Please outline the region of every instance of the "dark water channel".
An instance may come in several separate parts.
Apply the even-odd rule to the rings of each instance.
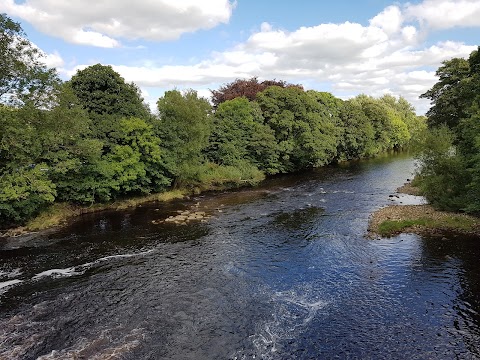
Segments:
[[[67,228],[52,234],[0,241],[0,359],[401,359],[480,359],[480,239],[450,236],[428,238],[411,235],[372,240],[365,237],[369,214],[393,201],[388,197],[412,174],[414,162],[406,156],[395,156],[269,180],[259,188],[229,193],[200,196],[194,199],[164,205],[150,204],[131,211],[104,213],[84,216]],[[155,220],[195,206],[213,216],[207,222],[182,225],[151,223]]]

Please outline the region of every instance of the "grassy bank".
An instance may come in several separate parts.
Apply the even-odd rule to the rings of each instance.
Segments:
[[[480,218],[464,214],[441,211],[437,210],[430,205],[392,205],[374,212],[370,218],[369,227],[369,234],[385,237],[393,236],[402,233],[432,234],[445,231],[469,234],[480,234]],[[419,189],[414,186],[409,182],[397,190],[398,192],[413,195],[419,195]]]
[[[98,212],[108,210],[122,210],[135,207],[148,202],[167,202],[176,199],[182,199],[189,195],[198,194],[208,191],[220,191],[256,185],[266,178],[262,171],[247,169],[239,169],[229,166],[225,166],[221,167],[211,163],[206,171],[202,171],[201,176],[197,176],[195,181],[190,181],[179,188],[160,193],[124,199],[105,204],[93,204],[89,206],[81,206],[64,203],[55,203],[41,212],[38,216],[29,221],[23,226],[10,229],[0,232],[0,237],[9,237],[23,235],[28,233],[40,231],[65,225],[69,220],[84,214]]]
[[[90,206],[81,206],[62,203],[56,203],[47,208],[36,217],[28,222],[25,226],[10,229],[0,234],[0,236],[9,237],[22,235],[27,233],[40,231],[64,225],[71,219],[80,215],[108,210],[121,210],[138,206],[145,203],[157,201],[162,202],[167,202],[176,199],[184,198],[188,194],[187,190],[171,190],[166,192],[121,200],[106,204],[94,204]]]
[[[462,233],[480,233],[480,219],[469,215],[445,212],[435,210],[431,205],[393,205],[376,211],[371,217],[368,231],[372,234],[377,234],[383,237],[387,237],[396,235],[400,233],[415,233],[420,234],[433,233],[441,231],[448,231]]]

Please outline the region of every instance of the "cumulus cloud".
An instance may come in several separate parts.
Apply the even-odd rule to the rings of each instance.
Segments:
[[[428,101],[417,98],[436,82],[435,71],[442,61],[455,57],[467,57],[476,47],[459,42],[445,41],[425,46],[429,31],[456,26],[480,26],[479,1],[457,0],[426,0],[416,5],[409,4],[389,6],[364,24],[350,22],[321,24],[289,31],[277,28],[272,24],[265,22],[243,42],[230,49],[212,53],[208,58],[192,63],[177,65],[165,65],[151,61],[142,66],[110,65],[128,81],[132,81],[153,94],[159,89],[188,88],[202,89],[204,95],[207,90],[238,78],[257,76],[261,79],[280,79],[296,83],[303,83],[309,88],[332,91],[336,96],[346,98],[362,93],[378,96],[388,93],[405,96],[423,114],[428,108]],[[68,37],[79,42],[93,42],[106,47],[118,46],[117,39],[124,37],[158,40],[178,36],[183,32],[214,26],[229,19],[233,6],[231,2],[219,0],[208,2],[217,6],[194,7],[198,1],[191,0],[179,1],[167,6],[164,0],[148,6],[141,5],[126,9],[126,2],[104,1],[94,9],[103,16],[92,15],[90,11],[81,11],[82,5],[60,5],[56,12],[47,11],[47,4],[56,4],[58,0],[28,0],[21,5],[14,5],[15,11],[24,11],[23,17],[44,17],[40,24],[60,23],[77,16],[71,16],[72,8],[79,10],[78,21],[73,21],[68,31],[73,31]],[[161,31],[144,25],[148,21],[170,29]],[[111,12],[109,7],[119,7],[118,12],[113,11],[107,21],[103,15]],[[132,18],[116,16],[120,13],[132,13]],[[0,0],[0,4],[11,4],[13,0]],[[86,64],[69,71],[71,75]]]
[[[193,32],[202,29],[208,29],[229,21],[234,5],[227,0],[178,0],[174,1],[164,0],[149,1],[145,0],[137,0],[134,5],[128,0],[106,0],[93,2],[83,1],[43,0],[27,0],[21,3],[17,3],[12,0],[0,0],[0,11],[21,18],[30,23],[40,31],[48,35],[60,37],[69,42],[77,44],[110,48],[120,46],[121,39],[145,39],[155,41],[162,41],[176,39],[185,33]]]
[[[399,31],[403,22],[403,16],[401,10],[396,6],[389,6],[379,14],[370,20],[371,26],[380,28],[386,32],[387,34],[391,34],[395,33]]]
[[[45,54],[43,58],[42,59],[45,64],[50,68],[61,68],[63,67],[65,63],[63,59],[57,51],[54,52],[49,54]]]
[[[307,83],[314,88],[328,83],[336,96],[347,97],[362,93],[380,96],[385,93],[404,96],[416,106],[420,112],[424,112],[429,104],[424,100],[419,100],[418,96],[430,88],[436,81],[435,70],[444,60],[454,57],[465,57],[476,48],[457,42],[441,42],[429,47],[424,47],[417,28],[410,23],[405,22],[404,10],[397,6],[390,6],[369,21],[369,25],[348,22],[337,24],[322,24],[310,27],[303,27],[291,32],[276,28],[268,23],[261,24],[260,30],[252,34],[246,41],[227,51],[213,53],[210,58],[192,65],[162,66],[114,66],[115,70],[122,74],[128,81],[133,81],[142,86],[167,88],[178,87],[209,87],[241,78],[256,76],[267,79],[276,78],[298,83]]]
[[[456,27],[476,27],[480,26],[480,1],[476,0],[426,0],[421,3],[415,5],[411,4],[407,5],[405,13],[409,18],[418,20],[422,25],[432,29],[446,29]]]

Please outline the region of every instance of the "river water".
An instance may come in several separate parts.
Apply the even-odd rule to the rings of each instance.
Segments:
[[[414,162],[407,156],[401,155],[321,169],[314,172],[271,179],[258,188],[198,197],[166,204],[149,204],[126,212],[108,212],[83,216],[68,227],[53,233],[0,241],[0,359],[364,359],[480,359],[480,239],[443,234],[432,238],[404,234],[393,238],[370,239],[366,237],[369,214],[395,200],[398,204],[412,199],[388,197],[414,172]],[[189,208],[201,209],[212,216],[207,222],[184,225],[151,223]]]

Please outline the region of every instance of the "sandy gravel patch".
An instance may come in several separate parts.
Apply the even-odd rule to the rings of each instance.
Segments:
[[[420,190],[419,188],[414,186],[409,182],[407,182],[402,186],[397,189],[398,194],[399,193],[411,195],[420,196],[421,195]]]
[[[429,225],[415,225],[403,228],[401,231],[390,234],[394,235],[400,232],[406,233],[429,234],[433,234],[446,231],[469,234],[480,235],[480,218],[460,213],[454,213],[436,210],[430,205],[392,205],[375,211],[370,217],[369,222],[368,233],[369,237],[374,237],[379,235],[379,225],[386,221],[396,221],[400,222],[422,220]],[[412,183],[407,183],[398,189],[397,192],[412,195],[419,195],[418,189],[410,184]]]

